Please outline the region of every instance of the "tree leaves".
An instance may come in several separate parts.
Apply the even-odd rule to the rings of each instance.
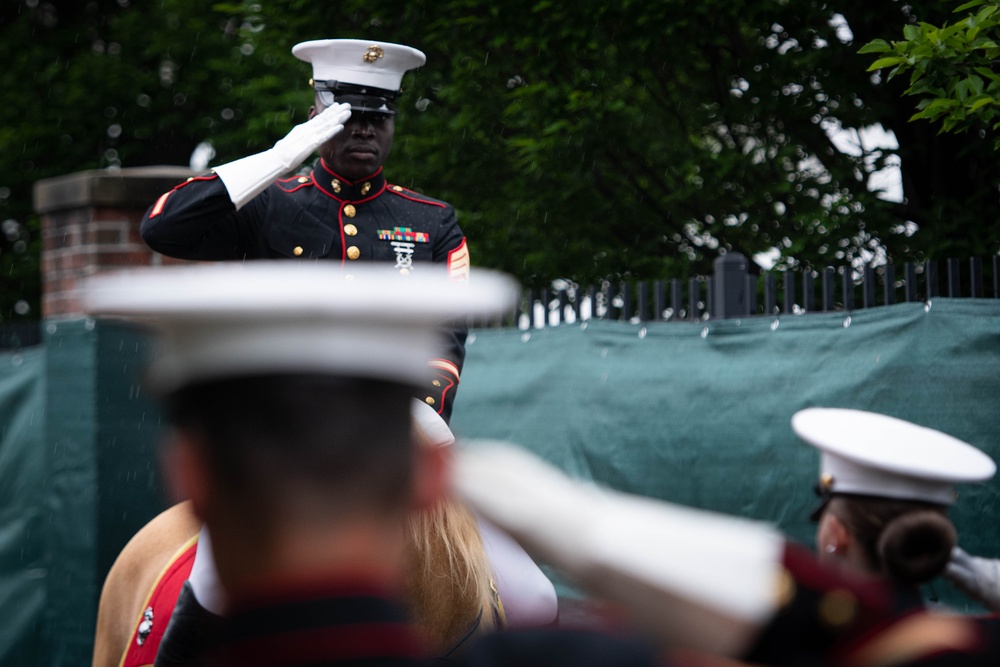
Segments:
[[[470,240],[474,263],[507,271],[533,286],[564,276],[584,283],[604,276],[679,277],[690,271],[708,272],[719,251],[780,252],[779,266],[921,259],[944,251],[995,252],[1000,230],[980,212],[994,208],[998,169],[991,141],[977,136],[998,123],[994,0],[965,3],[976,14],[949,24],[937,0],[890,3],[805,0],[795,3],[649,2],[441,0],[433,5],[396,0],[342,0],[338,3],[166,0],[150,3],[103,0],[31,7],[18,0],[0,0],[5,105],[0,110],[0,216],[17,220],[30,248],[38,239],[30,202],[33,181],[86,169],[186,163],[198,142],[211,141],[218,165],[268,147],[304,118],[312,101],[308,66],[290,55],[291,45],[307,39],[346,37],[407,43],[427,52],[428,64],[405,77],[395,145],[385,170],[389,179],[454,203]],[[22,294],[37,304],[37,266],[14,254],[0,237],[0,276],[19,276],[0,290],[0,319],[13,312],[5,294]],[[905,201],[884,202],[868,183],[889,162],[901,164]],[[893,133],[898,149],[861,145],[856,130],[878,125]],[[856,142],[849,150],[830,138],[834,127]],[[961,136],[938,134],[946,118],[954,130],[975,129]],[[915,98],[955,101],[914,106]]]
[[[892,57],[883,55],[869,66],[869,71],[890,67],[889,78],[910,72],[909,86],[903,94],[921,97],[917,111],[909,120],[925,120],[938,123],[943,132],[966,132],[992,126],[997,120],[997,106],[1000,101],[1000,76],[993,69],[1000,50],[993,38],[1000,34],[1000,3],[995,0],[977,0],[962,5],[954,11],[959,13],[978,8],[977,12],[952,23],[942,23],[940,27],[927,23],[903,26],[903,40],[890,42],[880,39],[871,41],[860,49],[859,53],[893,53]],[[994,146],[1000,148],[1000,135],[994,138]]]

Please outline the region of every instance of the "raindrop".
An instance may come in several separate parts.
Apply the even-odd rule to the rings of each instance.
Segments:
[[[431,102],[428,98],[424,98],[422,97],[417,100],[415,104],[415,108],[419,111],[423,112],[430,106]]]
[[[700,334],[701,338],[705,339],[707,338],[709,333],[709,327],[705,327],[701,330]]]
[[[47,333],[51,334],[55,334],[57,330],[57,325],[53,323],[50,323],[46,328]]]
[[[234,118],[235,112],[230,108],[226,108],[221,111],[220,116],[225,120],[230,120]]]
[[[16,354],[11,357],[11,365],[15,367],[19,366],[23,363],[23,359],[21,355]]]
[[[244,43],[240,48],[241,54],[245,56],[249,56],[253,54],[255,50],[255,48],[252,44],[248,43]]]
[[[13,250],[19,254],[24,253],[27,249],[27,243],[23,240],[17,240],[13,245]]]
[[[15,313],[22,316],[28,314],[30,311],[30,306],[26,300],[21,299],[16,301],[13,308],[14,308]]]
[[[8,240],[12,241],[18,237],[20,233],[20,225],[15,219],[6,219],[0,226],[0,228]]]
[[[471,345],[475,343],[476,339],[476,334],[474,333],[470,333],[467,338],[466,345]]]
[[[136,103],[141,107],[148,107],[151,103],[151,99],[149,95],[143,94],[139,94],[136,99]]]
[[[95,321],[92,319],[87,319],[84,326],[86,331],[90,331],[94,329],[95,327]]]
[[[646,327],[642,327],[639,331],[638,337],[641,339],[645,338],[647,334],[647,329]]]
[[[932,304],[931,300],[929,300],[925,302],[924,308],[925,312],[929,312],[932,306]]]
[[[525,343],[529,341],[531,336],[530,332],[524,332],[521,337],[521,342]]]
[[[779,326],[779,319],[776,318],[770,325],[770,329],[773,331],[777,330]]]
[[[582,322],[581,327],[580,325],[581,330],[586,330],[588,325],[588,323],[586,322]]]
[[[173,85],[175,78],[176,64],[168,60],[164,60],[161,64],[159,70],[159,76],[161,85],[166,86]]]
[[[846,316],[843,322],[843,328],[847,328],[851,325],[852,319],[850,315]]]
[[[107,134],[109,138],[113,139],[117,139],[122,133],[122,126],[116,123],[108,127]]]
[[[9,198],[11,194],[10,188],[6,187],[0,187],[0,200],[5,200]]]

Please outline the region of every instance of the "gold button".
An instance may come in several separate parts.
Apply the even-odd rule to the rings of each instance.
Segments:
[[[834,628],[842,627],[850,623],[854,620],[857,610],[857,602],[853,594],[846,590],[838,589],[828,593],[820,600],[818,610],[821,621],[828,626]]]
[[[309,181],[309,178],[304,176],[301,176],[297,179],[300,184],[303,183],[305,183]]]
[[[435,405],[435,400],[431,397],[429,396],[425,398],[425,402],[429,405]]]
[[[441,385],[440,381],[436,380],[435,380],[431,383],[436,387],[440,387]]]
[[[834,482],[834,479],[832,475],[828,473],[823,473],[820,478],[819,483],[820,489],[825,492],[828,492],[832,490]]]
[[[293,250],[293,254],[296,256],[301,256],[304,252],[302,247],[298,246],[296,246]]]
[[[393,188],[392,189],[397,192],[400,192],[404,189],[400,186],[396,185],[391,187]]]
[[[357,260],[360,256],[360,252],[359,248],[355,246],[348,247],[347,255],[350,260]]]
[[[356,209],[353,205],[347,204],[343,210],[343,214],[347,217],[351,218],[355,217],[356,213]]]
[[[337,193],[341,192],[341,184],[338,179],[334,179],[332,182],[332,188],[335,193]]]
[[[774,597],[777,608],[784,608],[794,600],[796,592],[796,584],[790,573],[786,569],[781,568],[777,575],[775,583]]]
[[[362,195],[365,195],[370,191],[371,187],[371,183],[369,182],[365,182],[362,187],[360,191]]]
[[[346,235],[351,236],[355,236],[358,232],[357,227],[352,224],[348,224],[344,226],[344,231]]]

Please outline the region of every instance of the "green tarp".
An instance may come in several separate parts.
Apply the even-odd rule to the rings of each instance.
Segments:
[[[598,321],[527,331],[477,331],[468,346],[466,368],[454,411],[453,428],[459,436],[502,439],[525,445],[576,476],[593,479],[622,490],[775,523],[798,540],[812,544],[814,526],[807,520],[818,468],[818,453],[795,438],[789,423],[796,410],[811,406],[856,408],[882,412],[951,433],[1000,458],[1000,301],[939,299],[930,304],[903,304],[853,312],[692,323],[632,324]],[[964,488],[952,514],[964,545],[971,552],[1000,556],[1000,526],[993,527],[1000,482]],[[948,601],[955,596],[945,583],[928,591]]]
[[[0,354],[0,619],[0,665],[41,665],[43,656],[48,557],[45,547],[48,513],[45,507],[47,493],[47,452],[44,437],[45,350],[37,347]]]
[[[796,440],[788,425],[793,412],[808,406],[854,407],[882,412],[949,432],[1000,458],[1000,301],[936,299],[931,305],[905,304],[853,312],[691,323],[631,323],[597,321],[532,330],[476,330],[470,335],[466,365],[452,423],[459,437],[504,439],[525,445],[574,474],[631,492],[775,523],[796,539],[811,543],[813,527],[807,520],[818,463],[817,452]],[[0,614],[0,666],[88,664],[99,589],[109,566],[130,535],[163,506],[154,447],[163,430],[157,408],[146,400],[137,380],[146,345],[142,337],[121,324],[80,320],[47,324],[45,346],[0,354]],[[994,525],[1000,481],[962,488],[953,516],[963,544],[974,553],[1000,557],[1000,540]],[[945,583],[935,583],[927,592],[957,607],[964,604]]]

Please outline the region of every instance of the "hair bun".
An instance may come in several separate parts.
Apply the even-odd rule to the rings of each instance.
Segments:
[[[903,514],[886,524],[878,539],[876,548],[885,573],[901,583],[920,584],[931,580],[943,571],[949,560],[952,549],[957,544],[957,534],[950,520],[939,512],[931,511],[916,511]]]

